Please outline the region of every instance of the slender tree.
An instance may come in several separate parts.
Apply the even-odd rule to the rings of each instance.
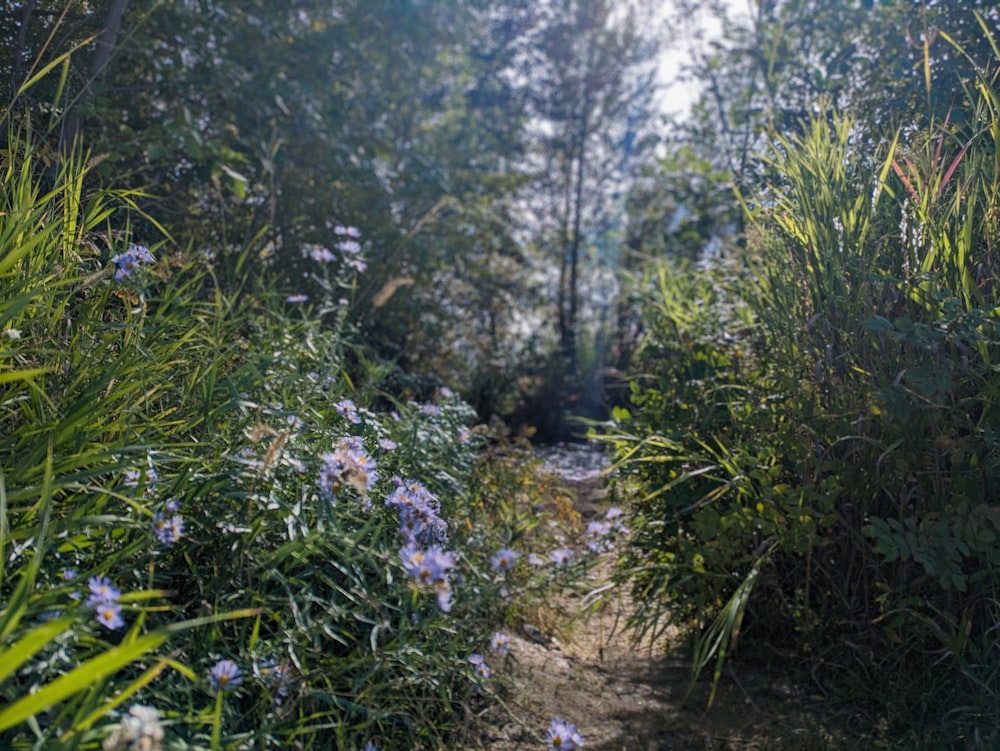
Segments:
[[[616,198],[634,174],[637,138],[649,121],[652,91],[649,85],[653,52],[651,41],[639,28],[649,8],[634,5],[623,12],[619,6],[608,1],[561,0],[547,5],[535,55],[532,99],[536,144],[534,200],[536,206],[535,219],[543,235],[541,242],[552,249],[558,272],[556,303],[557,337],[569,379],[579,377],[579,347],[581,308],[581,264],[586,247],[607,223],[608,214],[620,209]]]

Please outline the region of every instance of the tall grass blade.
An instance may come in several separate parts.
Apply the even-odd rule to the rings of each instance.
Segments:
[[[4,681],[35,654],[68,628],[76,619],[71,616],[65,616],[45,623],[32,629],[28,634],[8,648],[0,650],[0,684]]]
[[[46,685],[36,693],[22,698],[0,712],[0,731],[10,728],[76,694],[90,689],[93,684],[113,674],[113,673],[163,644],[170,637],[166,631],[159,631],[144,636],[129,644],[113,647],[104,653],[83,663],[67,674]]]

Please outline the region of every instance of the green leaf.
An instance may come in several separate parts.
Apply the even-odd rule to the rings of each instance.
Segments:
[[[71,615],[50,621],[33,629],[25,636],[17,642],[6,649],[0,651],[0,684],[35,654],[71,625],[75,620]]]
[[[612,419],[619,422],[628,420],[631,416],[630,411],[624,407],[614,406],[612,409]]]
[[[69,673],[51,682],[35,693],[22,698],[0,712],[0,732],[18,724],[77,693],[88,690],[97,682],[129,664],[143,655],[159,647],[170,635],[165,632],[154,632],[128,644],[112,648],[100,655],[85,662]]]
[[[892,322],[881,316],[874,316],[867,319],[862,323],[862,327],[866,330],[874,332],[879,332],[890,331],[894,329]]]

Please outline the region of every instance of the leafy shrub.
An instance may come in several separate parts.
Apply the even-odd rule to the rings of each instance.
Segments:
[[[835,663],[880,686],[877,712],[905,725],[934,716],[952,730],[930,729],[926,738],[941,738],[955,731],[982,735],[996,695],[995,605],[998,588],[995,554],[996,488],[1000,473],[995,435],[997,404],[993,377],[1000,339],[993,304],[996,192],[996,92],[985,77],[979,84],[981,129],[966,132],[946,124],[890,141],[876,157],[853,149],[856,124],[840,114],[819,114],[794,139],[775,134],[771,178],[747,214],[753,225],[742,257],[750,274],[661,271],[645,305],[648,339],[634,366],[633,407],[605,437],[615,446],[624,475],[638,490],[636,530],[628,564],[641,607],[635,619],[642,628],[655,628],[667,617],[686,619],[696,634],[696,669],[721,660],[737,635],[795,648],[825,670]],[[930,664],[962,690],[926,678]],[[864,662],[883,659],[882,673]]]

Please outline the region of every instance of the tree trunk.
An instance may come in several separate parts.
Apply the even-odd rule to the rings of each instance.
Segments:
[[[571,355],[572,341],[573,336],[568,307],[568,303],[570,244],[570,218],[572,210],[572,196],[573,156],[571,152],[565,159],[565,165],[563,178],[563,207],[561,213],[559,247],[559,283],[557,297],[558,331],[560,348],[565,364]]]
[[[583,203],[583,195],[587,157],[587,143],[590,127],[590,113],[593,93],[589,82],[584,82],[584,91],[576,142],[576,174],[573,189],[574,193],[572,238],[569,247],[569,278],[567,291],[569,307],[567,319],[568,338],[566,351],[567,359],[568,376],[573,379],[577,378],[578,362],[578,304],[579,258],[581,246]]]

